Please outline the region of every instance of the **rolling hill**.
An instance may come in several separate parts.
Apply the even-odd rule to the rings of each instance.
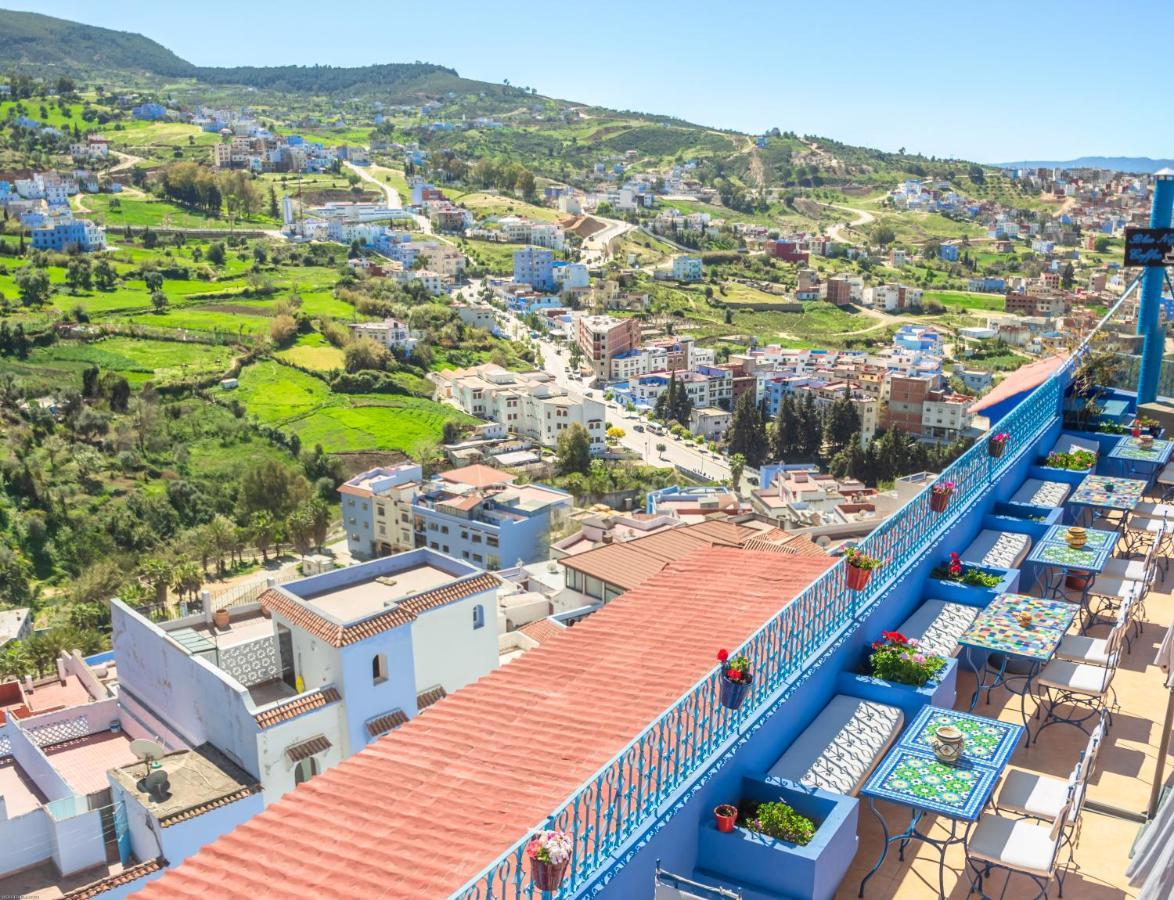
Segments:
[[[1149,174],[1168,167],[1174,167],[1174,159],[1156,159],[1145,157],[1084,156],[1075,159],[1064,161],[1022,161],[994,164],[999,168],[1050,168],[1073,169],[1089,168],[1104,169],[1128,173]]]

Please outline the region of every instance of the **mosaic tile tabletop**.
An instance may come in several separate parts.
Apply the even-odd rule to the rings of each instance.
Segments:
[[[1159,439],[1155,439],[1149,448],[1142,448],[1138,441],[1130,435],[1124,435],[1107,455],[1111,458],[1150,463],[1160,467],[1169,462],[1174,446],[1174,441]]]
[[[1146,486],[1145,480],[1096,475],[1089,475],[1081,483],[1069,498],[1068,503],[1121,510],[1132,510],[1140,500]]]
[[[958,820],[974,821],[988,801],[1002,768],[963,762],[955,765],[942,763],[920,750],[899,744],[889,752],[861,790],[862,795],[945,815]]]
[[[950,725],[957,727],[965,737],[963,762],[998,767],[1005,765],[1024,731],[1023,726],[972,714],[933,706],[925,706],[905,730],[899,743],[911,749],[919,749],[930,756],[934,753],[929,739],[939,727]]]
[[[995,598],[980,614],[958,640],[960,645],[993,651],[1044,662],[1051,658],[1078,610],[1078,605],[1064,600],[1051,600],[1016,594],[1002,594]],[[1016,620],[1015,613],[1027,611],[1032,615],[1032,622],[1025,627]]]
[[[1069,546],[1066,540],[1069,525],[1053,525],[1036,544],[1025,561],[1064,568],[1099,573],[1103,570],[1119,538],[1116,532],[1093,529],[1086,529],[1086,543],[1082,548],[1076,549]]]

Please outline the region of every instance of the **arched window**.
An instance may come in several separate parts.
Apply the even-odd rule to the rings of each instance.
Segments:
[[[477,604],[473,609],[473,626],[474,630],[482,628],[485,624],[484,609],[483,605]]]
[[[295,786],[308,780],[318,774],[318,769],[316,761],[313,757],[307,757],[297,763],[294,774],[295,780]]]
[[[373,684],[380,684],[388,680],[387,662],[387,658],[385,654],[380,653],[375,655],[372,660],[372,672]]]

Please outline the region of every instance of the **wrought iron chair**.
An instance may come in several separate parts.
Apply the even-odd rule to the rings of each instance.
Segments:
[[[1077,727],[1086,734],[1092,733],[1085,725],[1095,718],[1103,725],[1107,720],[1106,730],[1113,725],[1113,711],[1118,705],[1112,682],[1119,664],[1124,627],[1110,633],[1107,664],[1103,665],[1075,662],[1063,659],[1054,659],[1045,666],[1035,681],[1038,700],[1035,719],[1042,719],[1033,740],[1038,740],[1042,731],[1053,724],[1069,724]],[[1085,708],[1089,713],[1079,717],[1057,712],[1058,707]]]
[[[1037,889],[1034,900],[1047,897],[1050,883],[1055,880],[1063,897],[1063,883],[1070,861],[1060,862],[1060,852],[1065,841],[1065,831],[1073,801],[1070,796],[1057,812],[1050,826],[1037,824],[1025,819],[1015,819],[989,813],[983,814],[969,836],[966,849],[967,864],[973,871],[969,893],[978,893],[983,900],[988,900],[982,882],[995,868],[1007,870],[1008,881],[999,897],[1005,896],[1012,874],[1022,874],[1031,879]],[[1017,897],[1026,896],[1016,892]]]

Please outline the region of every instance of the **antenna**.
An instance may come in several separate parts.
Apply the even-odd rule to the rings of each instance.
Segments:
[[[165,755],[165,750],[158,742],[148,739],[135,739],[130,744],[129,749],[137,758],[146,764],[149,778],[152,764],[156,762]]]

